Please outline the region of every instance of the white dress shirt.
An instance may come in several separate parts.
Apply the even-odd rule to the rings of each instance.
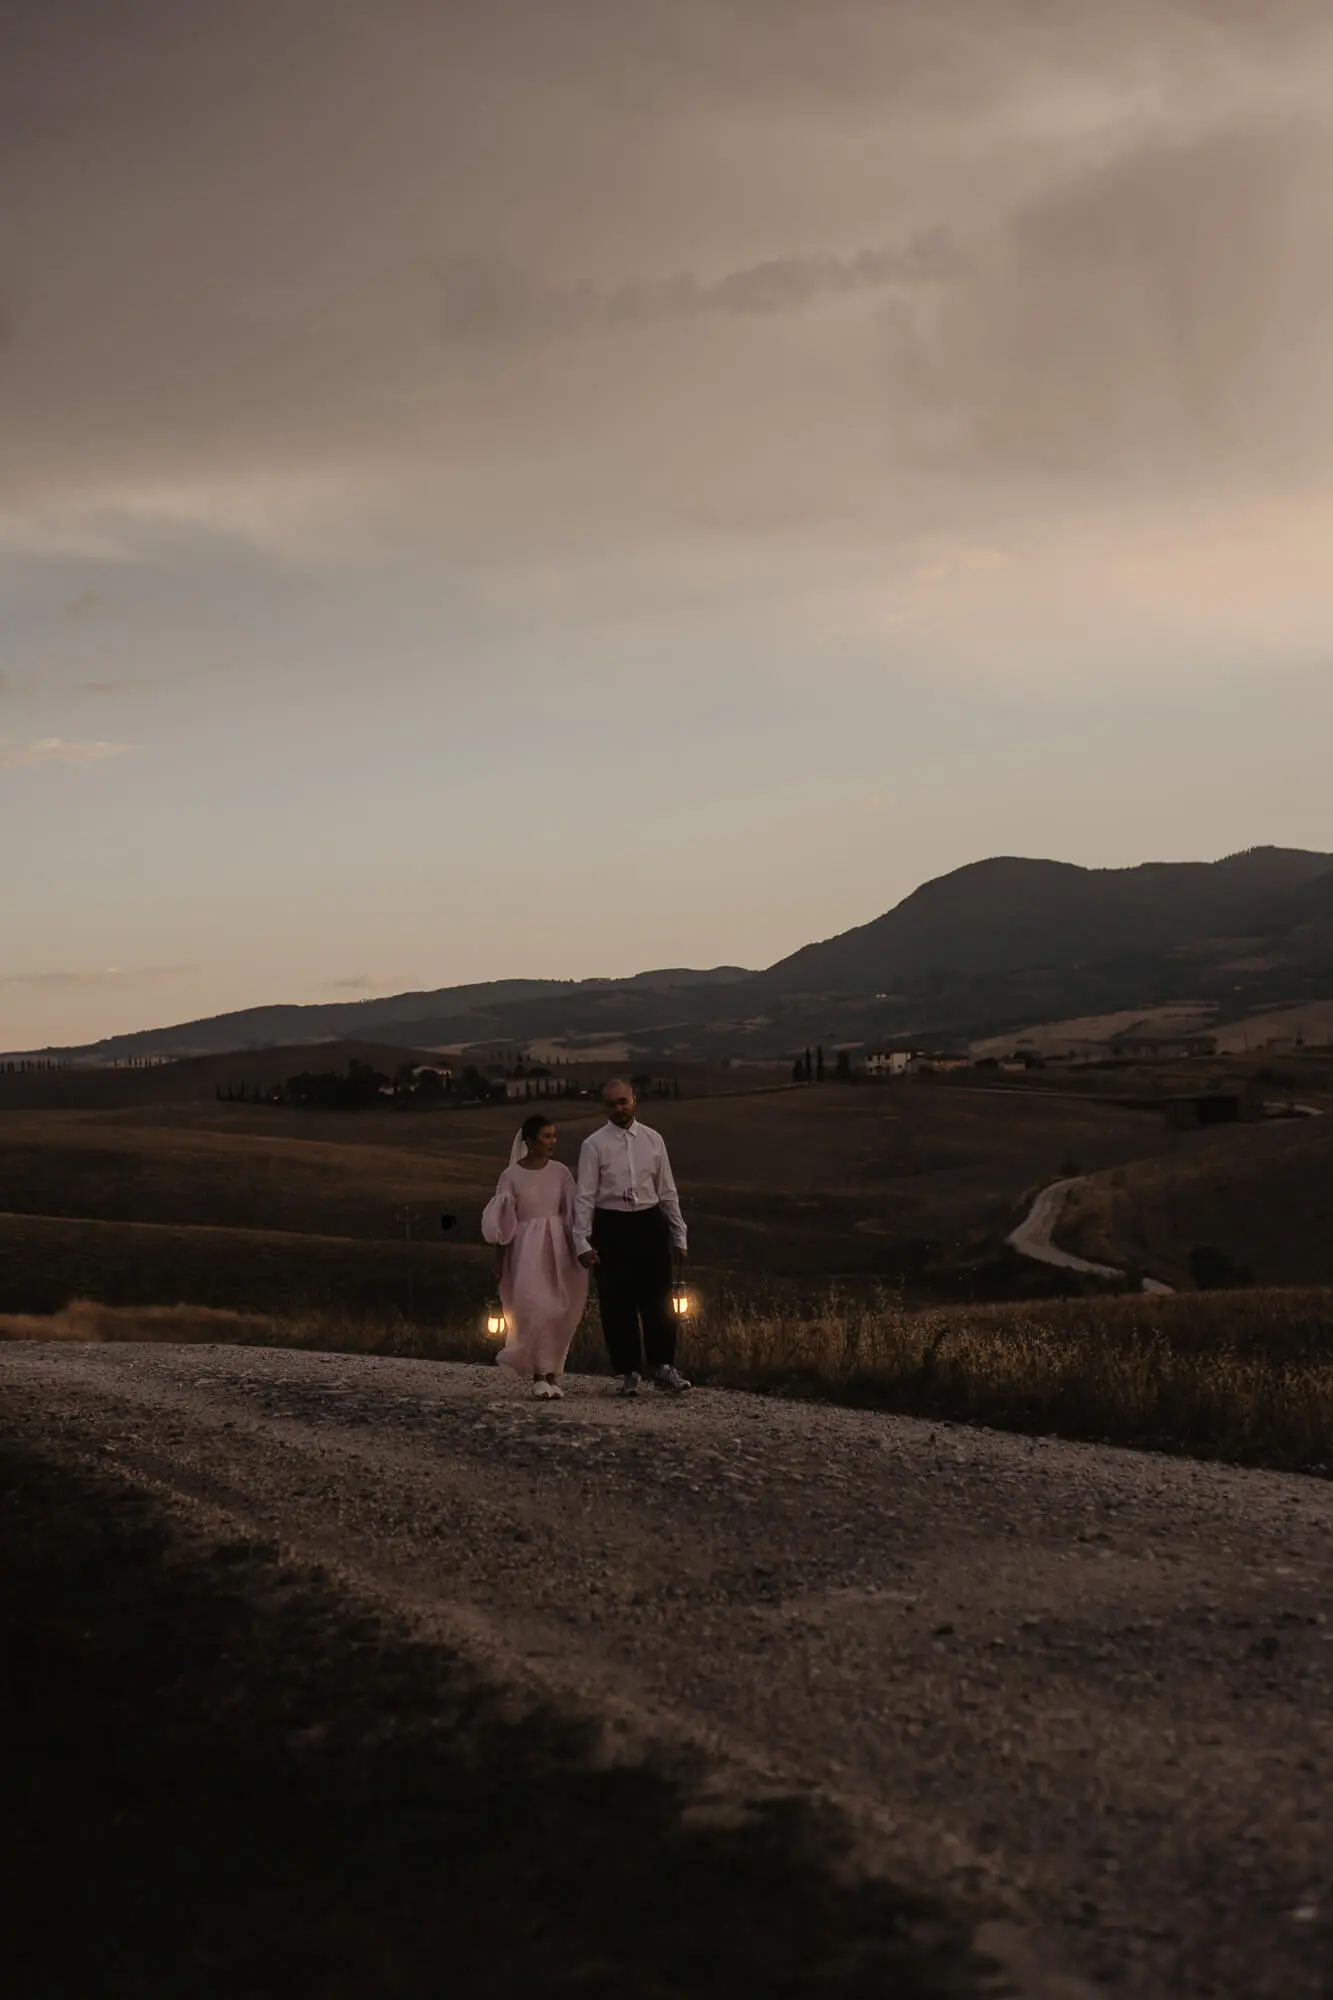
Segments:
[[[623,1128],[609,1121],[586,1138],[580,1151],[573,1233],[575,1251],[581,1255],[589,1250],[594,1211],[599,1208],[629,1213],[660,1206],[666,1218],[674,1248],[684,1254],[687,1247],[687,1233],[665,1144],[660,1134],[636,1120]]]

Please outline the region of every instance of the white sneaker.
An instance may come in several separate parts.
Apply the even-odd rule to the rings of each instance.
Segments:
[[[627,1372],[621,1378],[618,1388],[618,1394],[624,1397],[635,1397],[639,1394],[640,1382],[640,1377],[637,1372]]]
[[[532,1393],[533,1399],[542,1400],[548,1400],[559,1396],[561,1392],[552,1384],[543,1379],[539,1379],[533,1384]]]
[[[691,1382],[671,1365],[663,1364],[654,1370],[652,1374],[653,1383],[657,1388],[673,1394],[681,1394],[691,1389]]]

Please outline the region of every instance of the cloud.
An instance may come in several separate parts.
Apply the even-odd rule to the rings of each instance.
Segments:
[[[66,614],[73,620],[80,623],[116,615],[116,605],[105,593],[91,589],[80,593],[66,604]]]
[[[1328,344],[1333,317],[1333,254],[1317,189],[1333,170],[1333,144],[1314,125],[1294,119],[1129,150],[1040,192],[1018,210],[983,264],[946,296],[929,326],[900,313],[886,322],[893,399],[913,406],[904,428],[923,460],[970,469],[1107,476],[1147,470],[1170,479],[1245,465],[1270,472],[1328,464],[1333,448],[1333,371]]]
[[[28,509],[0,510],[0,554],[54,561],[79,561],[110,565],[170,565],[217,544],[294,561],[345,550],[344,523],[373,493],[375,482],[365,471],[325,465],[306,470],[257,464],[245,471],[207,466],[190,477],[90,478],[58,495],[48,493]],[[107,598],[96,591],[85,593],[74,616],[82,621],[119,616]]]
[[[901,246],[864,249],[848,254],[813,252],[752,262],[710,279],[686,272],[601,286],[590,283],[543,286],[538,279],[489,258],[468,256],[446,263],[441,275],[442,299],[439,328],[444,340],[481,341],[605,330],[711,315],[758,317],[797,311],[820,300],[892,288],[943,284],[966,273],[967,261],[942,229],[922,233]]]
[[[79,970],[55,970],[8,974],[0,973],[0,989],[66,989],[135,987],[167,983],[197,972],[198,966],[152,966],[135,968],[104,967]]]
[[[382,990],[381,985],[366,976],[355,976],[323,982],[324,989],[329,991],[378,992]]]
[[[0,739],[0,767],[11,768],[49,765],[83,767],[119,758],[132,752],[138,745],[103,741],[72,741],[54,736],[21,742],[6,737]]]
[[[202,550],[316,564],[411,551],[450,575],[500,563],[520,572],[595,550],[611,575],[638,549],[802,527],[837,553],[851,535],[992,537],[1019,480],[1025,509],[1081,480],[1094,497],[1129,474],[1200,483],[1240,467],[1278,478],[1333,461],[1328,408],[1333,349],[1325,103],[1333,66],[1333,17],[1319,0],[935,0],[649,0],[459,1],[443,9],[412,0],[238,0],[189,33],[158,0],[129,0],[110,17],[86,0],[23,0],[0,98],[16,159],[17,221],[3,279],[16,327],[0,371],[0,541],[17,560],[182,565]],[[70,195],[68,147],[75,132],[99,170]]]

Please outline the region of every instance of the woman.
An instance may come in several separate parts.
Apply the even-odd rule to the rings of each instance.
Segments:
[[[576,1183],[567,1168],[555,1160],[557,1130],[544,1113],[535,1113],[524,1121],[510,1161],[482,1218],[482,1237],[496,1247],[496,1275],[507,1325],[507,1339],[497,1361],[533,1381],[533,1395],[539,1399],[560,1398],[565,1357],[587,1301],[588,1275],[578,1264],[572,1237]]]

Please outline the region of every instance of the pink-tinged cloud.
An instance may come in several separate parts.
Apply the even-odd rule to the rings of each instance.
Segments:
[[[9,768],[48,766],[82,767],[117,759],[132,752],[137,746],[132,744],[103,741],[74,741],[56,737],[47,737],[24,742],[0,737],[0,767]]]

